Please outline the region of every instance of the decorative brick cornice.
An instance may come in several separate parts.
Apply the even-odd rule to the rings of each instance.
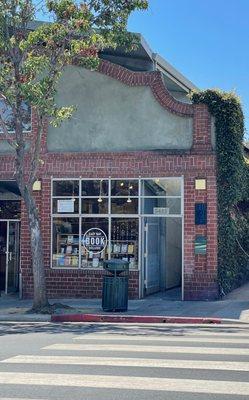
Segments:
[[[149,86],[155,98],[162,107],[173,113],[181,116],[190,117],[194,116],[194,105],[181,102],[175,99],[166,88],[163,80],[162,73],[158,71],[146,72],[134,72],[127,69],[121,66],[112,63],[106,60],[101,60],[98,70],[101,73],[111,77],[129,86]]]

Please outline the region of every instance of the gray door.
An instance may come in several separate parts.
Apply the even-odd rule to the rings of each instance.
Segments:
[[[160,289],[160,271],[159,248],[159,228],[158,221],[154,218],[148,218],[144,220],[145,238],[145,251],[144,255],[145,277],[145,291],[147,295],[158,292]]]

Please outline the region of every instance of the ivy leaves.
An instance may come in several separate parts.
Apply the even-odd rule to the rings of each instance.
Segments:
[[[239,211],[238,204],[242,201],[249,201],[249,168],[245,161],[243,154],[244,118],[239,98],[234,93],[208,89],[204,91],[192,93],[191,98],[194,103],[202,103],[207,105],[211,114],[215,117],[216,143],[218,198],[218,261],[219,265],[218,273],[221,292],[226,293],[249,277],[248,260],[247,254],[249,249],[249,219]]]

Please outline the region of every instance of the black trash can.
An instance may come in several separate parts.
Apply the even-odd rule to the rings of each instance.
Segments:
[[[111,312],[127,311],[128,307],[128,291],[129,269],[129,262],[124,260],[116,259],[112,259],[104,262],[105,275],[103,277],[102,303],[103,311],[113,311]]]

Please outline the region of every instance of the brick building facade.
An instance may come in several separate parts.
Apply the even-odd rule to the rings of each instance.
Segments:
[[[132,151],[118,139],[117,146],[112,147],[112,141],[103,149],[95,143],[103,138],[99,136],[90,142],[85,141],[87,152],[78,149],[66,151],[60,148],[64,143],[51,144],[52,133],[48,139],[49,127],[43,138],[41,157],[43,161],[38,177],[38,185],[34,191],[39,209],[43,236],[47,286],[49,298],[76,297],[88,298],[101,297],[103,269],[103,260],[112,257],[126,259],[130,264],[129,297],[135,299],[162,290],[177,286],[181,287],[181,299],[188,300],[215,299],[218,295],[217,274],[217,221],[216,198],[216,162],[214,146],[212,120],[206,106],[177,100],[168,89],[161,70],[132,70],[116,64],[113,58],[103,57],[98,72],[88,72],[113,84],[117,83],[132,93],[139,87],[146,88],[151,104],[168,118],[175,118],[171,124],[185,124],[188,119],[191,133],[191,144],[181,147],[181,143],[156,147],[149,143],[144,150],[138,145]],[[23,298],[32,298],[32,274],[30,254],[30,240],[27,219],[21,200],[21,216],[15,218],[20,234],[20,254],[15,272],[19,278],[19,287]],[[0,180],[5,191],[16,192],[8,188],[7,182],[13,182],[14,176],[13,156],[5,150],[0,155]],[[89,228],[104,232],[107,241],[105,250],[98,254],[86,249],[85,240]],[[0,213],[0,225],[8,224],[7,234],[11,234],[11,220]],[[33,113],[30,140],[35,137],[36,121]],[[143,123],[141,114],[134,127]],[[144,138],[141,133],[141,142],[150,136],[146,133]],[[5,282],[7,272],[1,275]],[[134,123],[131,114],[130,127]],[[19,234],[13,227],[13,235]],[[2,284],[2,290],[10,290]],[[109,107],[111,116],[114,106]],[[119,93],[115,88],[113,97]],[[6,264],[6,259],[2,259],[2,264]],[[104,84],[98,81],[98,87]],[[67,137],[72,134],[67,130]],[[103,128],[105,123],[103,115]]]

